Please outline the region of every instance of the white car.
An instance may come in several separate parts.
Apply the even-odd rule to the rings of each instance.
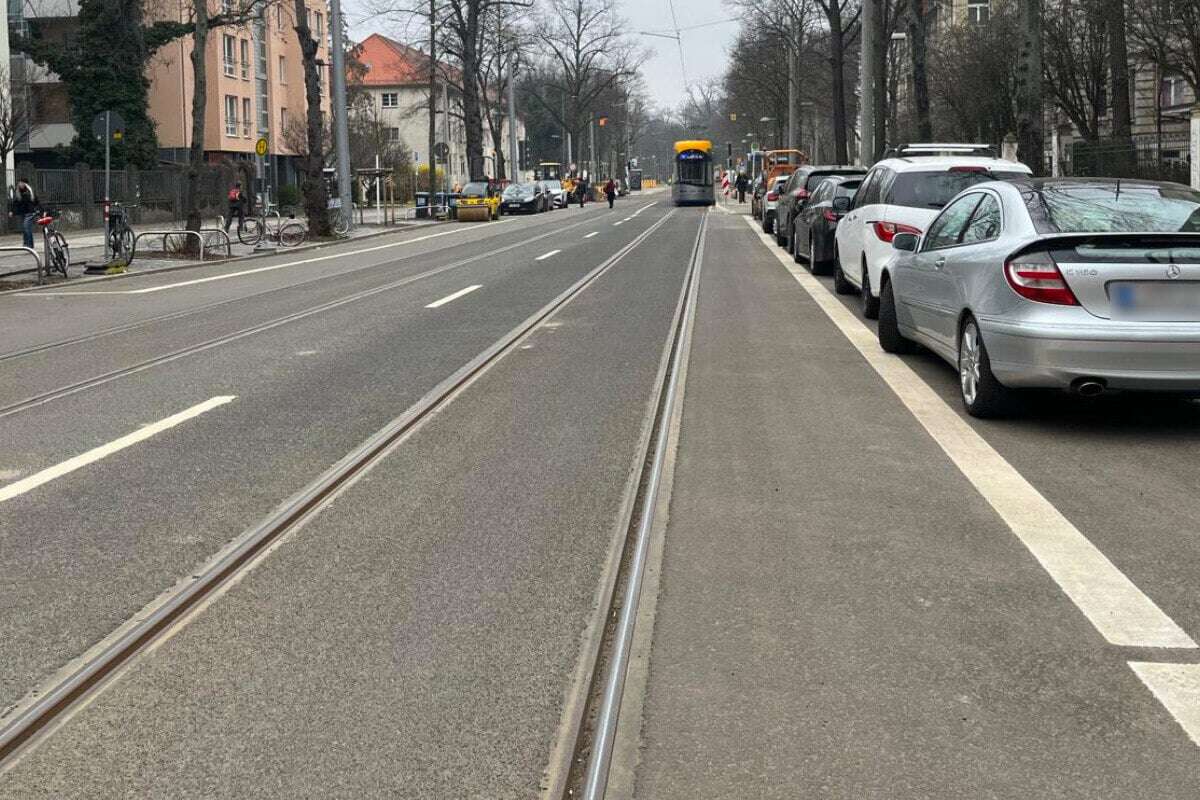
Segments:
[[[986,146],[926,144],[903,146],[896,154],[875,164],[867,175],[837,228],[835,239],[835,290],[840,294],[861,293],[864,315],[873,319],[879,314],[879,298],[876,293],[884,263],[894,255],[892,240],[897,233],[922,234],[946,203],[967,187],[984,181],[1026,178],[1033,174],[1025,164],[977,154]]]
[[[791,173],[776,177],[763,198],[762,229],[765,233],[774,234],[776,230],[776,213],[780,192],[790,177]]]
[[[552,199],[551,208],[566,208],[568,204],[569,200],[566,190],[560,180],[550,179],[543,182]]]

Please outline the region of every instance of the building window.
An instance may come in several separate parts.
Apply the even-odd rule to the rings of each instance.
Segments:
[[[280,130],[286,137],[287,133],[289,119],[287,108],[281,108],[280,113]]]
[[[278,58],[278,82],[282,84],[287,84],[286,75],[286,61],[285,56],[281,55]]]
[[[967,7],[967,15],[968,23],[973,24],[987,24],[990,18],[990,0],[984,0],[982,3],[977,0],[970,0]]]
[[[1187,102],[1186,95],[1187,84],[1183,77],[1177,74],[1170,74],[1162,77],[1160,84],[1160,106],[1165,109],[1181,106]]]
[[[383,92],[381,95],[381,104],[382,108],[398,108],[398,92]]]
[[[236,45],[234,37],[227,35],[223,35],[223,54],[224,74],[233,77],[236,73]]]
[[[385,129],[386,135],[386,141],[390,144],[396,144],[400,142],[400,129],[397,127],[390,127]]]
[[[283,33],[282,8],[282,3],[276,5],[276,27],[279,32]]]
[[[236,136],[238,132],[238,105],[236,96],[225,96],[225,131],[227,136]]]
[[[247,138],[251,137],[251,126],[252,122],[251,103],[250,98],[243,98],[242,103],[242,128],[243,136]]]
[[[250,54],[249,41],[245,39],[240,40],[241,72],[242,79],[249,79],[250,63]]]
[[[315,22],[316,34],[315,38],[319,41],[323,38],[323,18],[321,13],[317,12],[315,15]]]

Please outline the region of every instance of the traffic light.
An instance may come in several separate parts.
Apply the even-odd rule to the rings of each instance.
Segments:
[[[598,123],[599,127],[603,127],[606,126],[608,120],[607,116],[599,116]]]
[[[729,118],[731,122],[736,122],[737,120],[737,114],[736,112],[732,112],[729,114]]]

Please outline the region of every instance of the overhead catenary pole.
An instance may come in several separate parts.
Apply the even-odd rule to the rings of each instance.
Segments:
[[[449,194],[450,186],[449,182],[450,178],[451,161],[450,138],[450,111],[448,89],[448,83],[444,81],[442,84],[443,106],[443,141],[446,146],[445,155],[446,167],[444,171],[443,184],[443,191]],[[449,199],[447,195],[446,201],[447,207],[449,204]]]
[[[330,0],[330,24],[332,59],[332,73],[331,77],[335,146],[336,152],[338,193],[341,203],[341,212],[344,218],[344,224],[353,227],[352,198],[348,130],[348,120],[342,20],[340,0]]]
[[[429,214],[432,219],[436,192],[436,158],[435,154],[436,142],[437,94],[436,26],[436,0],[430,0],[429,14],[430,30],[430,48],[428,118],[428,187],[429,195],[428,202]]]
[[[596,170],[595,129],[595,114],[589,112],[589,159],[588,180],[593,182],[597,179]]]
[[[797,115],[798,85],[798,50],[796,38],[798,27],[794,18],[791,27],[792,37],[786,49],[787,65],[787,88],[788,92],[787,137],[786,148],[799,149],[799,144],[797,131],[798,125]]]
[[[861,88],[859,100],[859,146],[858,163],[863,166],[869,166],[874,163],[875,149],[874,137],[875,129],[874,112],[875,108],[874,97],[876,77],[875,60],[877,50],[874,44],[877,35],[879,8],[878,0],[863,0],[861,14],[861,26],[860,68]]]

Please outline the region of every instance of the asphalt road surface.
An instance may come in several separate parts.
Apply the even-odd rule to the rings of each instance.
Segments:
[[[983,424],[959,413],[953,372],[930,355],[883,356],[855,305],[765,242],[737,209],[673,209],[663,192],[488,224],[439,226],[306,252],[0,296],[0,727],[97,653],[318,476],[595,272],[595,278],[467,380],[366,470],[0,767],[0,798],[243,797],[561,798],[656,410],[654,402],[696,239],[704,226],[698,302],[663,498],[620,716],[609,798],[1194,798],[1200,766],[1200,599],[1194,589],[1200,567],[1197,403],[1132,399],[1033,398],[1019,418]]]

